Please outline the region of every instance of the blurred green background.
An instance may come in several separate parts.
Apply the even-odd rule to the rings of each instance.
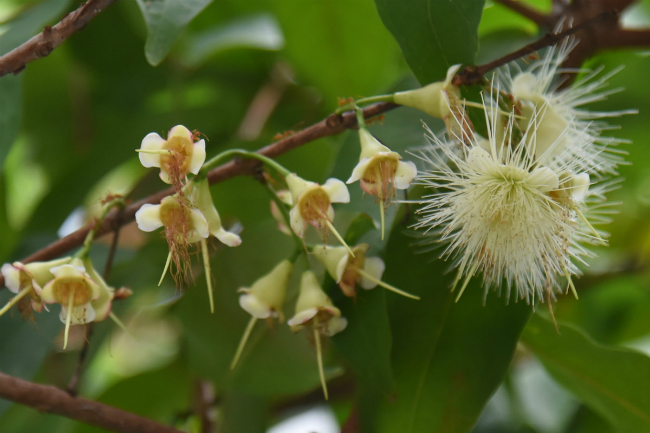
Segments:
[[[135,200],[164,188],[155,171],[141,168],[134,151],[148,132],[163,133],[179,123],[206,135],[208,156],[232,147],[256,149],[274,141],[274,136],[306,127],[333,112],[339,98],[370,96],[419,86],[405,59],[422,70],[416,76],[439,80],[448,60],[402,50],[379,16],[397,3],[386,0],[196,0],[120,0],[45,58],[32,63],[19,75],[0,77],[0,262],[16,261],[55,240],[65,220],[71,227],[93,216],[106,193],[129,193]],[[650,88],[646,79],[650,58],[642,49],[603,53],[588,61],[588,67],[625,68],[610,80],[610,88],[626,88],[589,107],[595,110],[639,109],[639,114],[614,120],[622,128],[607,133],[634,142],[620,147],[630,153],[620,171],[625,180],[609,197],[619,212],[609,226],[611,246],[593,248],[597,255],[576,285],[581,300],[565,295],[553,306],[561,334],[548,322],[545,304],[538,306],[529,322],[531,307],[489,293],[485,307],[479,282],[472,283],[457,305],[450,302],[448,264],[436,259],[438,253],[418,254],[417,239],[396,206],[388,212],[393,229],[389,240],[381,243],[375,230],[358,236],[388,263],[384,280],[423,298],[419,303],[377,290],[360,293],[355,302],[342,296],[329,279],[324,284],[351,324],[326,345],[326,371],[332,396],[329,406],[340,424],[355,410],[365,431],[584,432],[650,431],[650,272],[650,149],[646,146]],[[242,246],[231,249],[212,244],[216,313],[210,314],[199,257],[194,255],[196,285],[180,292],[169,278],[156,287],[168,251],[160,234],[143,234],[132,223],[123,229],[109,284],[132,288],[134,297],[114,303],[114,312],[128,325],[131,337],[109,321],[96,324],[80,394],[191,431],[200,431],[194,408],[198,383],[213,386],[216,426],[220,432],[261,432],[310,405],[322,404],[314,347],[303,333],[293,335],[284,324],[272,330],[258,324],[236,371],[227,369],[249,317],[238,305],[236,288],[249,285],[293,251],[292,240],[275,229],[266,192],[253,178],[241,177],[213,186],[213,197],[226,227],[242,224]],[[72,375],[83,340],[83,330],[73,328],[71,349],[61,351],[61,325],[56,312],[37,314],[35,322],[21,320],[17,312],[0,317],[0,371],[34,381],[65,387]],[[478,47],[470,31],[438,35],[460,59],[492,60],[537,38],[537,25],[496,4],[467,0],[461,7],[478,21]],[[303,177],[320,183],[333,176],[346,180],[358,157],[358,140],[354,131],[310,143],[279,158],[280,162]],[[0,54],[5,53],[79,5],[69,0],[20,1],[0,0]],[[393,150],[402,151],[424,145],[422,119],[438,132],[443,125],[415,110],[399,107],[370,129]],[[0,400],[0,429],[4,432],[91,432],[99,429]],[[343,233],[361,212],[377,218],[378,211],[370,196],[363,200],[358,185],[350,185],[352,203],[337,207],[337,224]],[[650,28],[650,2],[643,1],[625,14],[626,24]],[[109,241],[102,239],[92,249],[94,264],[101,269],[107,257]],[[292,316],[299,272],[294,274],[285,313]],[[417,15],[419,1],[400,4]],[[535,0],[540,9],[549,10],[551,1]],[[2,290],[0,303],[9,300],[9,291]]]

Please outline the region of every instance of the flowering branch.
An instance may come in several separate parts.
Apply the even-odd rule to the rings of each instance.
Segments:
[[[453,84],[457,86],[463,85],[468,86],[474,85],[482,81],[485,74],[498,67],[544,48],[558,43],[563,39],[588,27],[593,26],[601,22],[607,21],[618,16],[618,11],[611,11],[602,13],[587,21],[558,33],[548,33],[538,40],[496,60],[479,66],[468,66],[459,72],[454,79]]]
[[[273,158],[305,144],[321,138],[338,134],[357,125],[355,113],[346,113],[342,115],[331,115],[317,123],[279,141],[260,149],[258,153],[264,156]],[[174,193],[173,189],[169,188],[133,203],[122,210],[114,210],[109,213],[96,231],[97,237],[110,232],[134,220],[136,211],[143,205],[148,203],[153,204],[159,203],[163,198]],[[52,243],[22,260],[22,263],[47,260],[51,258],[58,257],[82,245],[89,231],[95,227],[92,223]],[[238,175],[247,174],[255,174],[255,167],[261,163],[253,159],[232,161],[215,168],[208,173],[207,177],[210,184],[214,184]],[[379,103],[365,108],[363,111],[365,118],[371,118],[395,108],[399,105],[388,103]],[[4,277],[0,274],[0,286],[4,286]]]
[[[84,28],[90,20],[117,0],[89,0],[74,11],[66,15],[60,22],[53,26],[46,26],[43,31],[16,48],[0,57],[0,77],[9,73],[17,74],[21,72],[29,62],[48,56],[53,50],[74,33]]]
[[[0,373],[0,397],[21,404],[32,407],[40,411],[60,415],[112,431],[128,433],[136,432],[143,433],[181,433],[179,430],[119,409],[100,403],[82,398],[73,397],[61,389],[51,386],[41,385]]]

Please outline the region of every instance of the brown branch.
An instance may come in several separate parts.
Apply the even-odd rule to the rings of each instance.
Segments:
[[[650,46],[650,30],[633,30],[618,28],[607,34],[607,37],[603,37],[600,44],[600,48],[616,48]]]
[[[17,403],[32,407],[40,411],[63,416],[108,430],[126,433],[181,433],[179,430],[119,409],[107,405],[82,398],[73,397],[64,391],[52,386],[41,385],[0,373],[0,397]]]
[[[29,62],[48,56],[53,50],[74,33],[84,28],[90,20],[117,0],[89,0],[74,11],[68,14],[58,23],[52,27],[46,26],[43,31],[16,48],[0,57],[0,77],[9,73],[17,74],[22,71]]]
[[[481,82],[486,73],[498,67],[549,46],[556,44],[564,38],[600,22],[617,17],[619,13],[616,11],[602,13],[574,27],[569,28],[559,33],[548,33],[540,39],[519,49],[507,55],[486,64],[477,66],[468,66],[459,72],[454,79],[453,84],[457,86],[465,85],[470,86]]]
[[[501,4],[536,23],[537,25],[547,27],[549,22],[549,16],[542,13],[538,11],[534,8],[527,4],[517,0],[496,0],[496,2]]]
[[[357,126],[355,113],[349,112],[341,115],[331,115],[317,123],[292,135],[263,148],[258,151],[262,155],[273,158],[278,156],[302,145],[324,137],[335,135]],[[174,194],[171,188],[159,192],[138,201],[128,206],[121,212],[117,209],[109,213],[96,233],[96,238],[128,223],[134,219],[136,211],[143,205],[149,203],[154,204],[158,203],[166,196]],[[81,246],[89,230],[93,227],[93,223],[90,224],[52,243],[22,260],[23,263],[48,260],[61,256],[75,248]],[[209,172],[207,177],[211,185],[238,175],[247,174],[254,174],[255,168],[260,162],[252,159],[238,161],[232,161],[215,168]],[[369,118],[382,114],[399,106],[392,103],[379,103],[367,107],[363,110],[365,118]],[[0,286],[4,286],[4,277],[0,274]]]

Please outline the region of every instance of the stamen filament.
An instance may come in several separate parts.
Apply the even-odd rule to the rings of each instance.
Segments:
[[[233,371],[242,353],[247,341],[250,336],[257,319],[256,317],[252,316],[246,328],[238,347],[235,355],[230,365],[230,369]]]
[[[209,254],[206,240],[202,238],[200,242],[202,251],[204,268],[206,276],[207,286],[209,298],[210,306],[211,313],[214,313],[214,306],[213,291],[211,277],[211,271],[209,259]]]
[[[3,307],[0,311],[0,317],[4,314],[9,310],[25,296],[30,293],[33,289],[33,287],[29,287],[22,290]]]
[[[420,297],[410,294],[409,293],[396,288],[378,279],[366,272],[359,268],[355,268],[357,272],[365,278],[382,287],[386,289],[411,299],[420,300]]]
[[[478,266],[478,262],[479,261],[475,262],[467,275],[458,295],[456,298],[455,302],[458,302],[469,282],[474,275],[475,272]]]
[[[170,155],[173,154],[171,150],[162,149],[158,150],[150,150],[140,149],[136,149],[136,152],[148,154]]]
[[[328,400],[328,392],[324,373],[322,357],[322,351],[321,347],[320,334],[318,328],[318,321],[316,317],[314,317],[314,321],[313,328],[315,343],[316,343],[317,359],[318,366],[320,379],[324,394],[325,400]]]
[[[495,110],[495,108],[491,107],[487,107],[480,103],[464,100],[463,102],[465,106],[467,106],[491,111]],[[511,115],[511,113],[505,111],[498,108],[496,108],[497,112],[504,115],[509,116]],[[512,114],[515,118],[519,119],[523,119],[525,117],[518,115],[516,115]]]
[[[383,188],[383,184],[381,176],[381,171],[378,166],[375,169],[379,186],[378,187],[378,195],[380,207],[381,231],[381,240],[384,241],[385,225],[384,205]]]
[[[592,233],[602,244],[602,245],[607,246],[607,241],[603,240],[596,230],[590,223],[584,215],[579,209],[576,205],[574,209],[581,220],[585,223]]]
[[[159,286],[161,285],[164,278],[170,265],[172,257],[172,252],[170,251],[161,277],[159,282],[158,285]]]
[[[67,309],[67,313],[65,329],[64,336],[64,342],[63,349],[65,350],[67,347],[69,331],[71,320],[73,304],[76,288],[74,285],[69,297]]]
[[[343,246],[344,245],[352,257],[356,257],[355,256],[352,250],[346,243],[332,224],[327,218],[324,218],[325,223],[330,230],[332,231],[335,236],[340,242]]]
[[[133,338],[134,340],[139,341],[127,328],[121,320],[111,311],[110,313],[109,311],[109,316],[118,326],[124,332]]]
[[[576,300],[578,299],[578,295],[570,274],[566,266],[563,266],[564,273],[566,278],[567,278],[568,283],[567,292],[568,293],[569,288],[571,289],[574,296]]]

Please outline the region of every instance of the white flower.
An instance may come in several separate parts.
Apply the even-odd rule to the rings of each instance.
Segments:
[[[289,190],[291,194],[293,206],[290,211],[290,225],[297,237],[304,238],[307,223],[324,232],[328,229],[332,231],[342,244],[346,245],[342,238],[333,226],[334,212],[331,203],[348,203],[350,199],[349,192],[345,184],[338,179],[330,178],[322,186],[316,183],[305,180],[290,172],[285,178]]]
[[[45,284],[54,279],[54,275],[50,271],[51,268],[69,263],[72,259],[69,256],[61,259],[45,262],[34,262],[26,264],[15,262],[12,264],[6,263],[1,267],[1,272],[5,280],[6,287],[12,292],[19,295],[10,302],[7,307],[3,308],[1,315],[6,311],[5,308],[10,308],[23,297],[29,295],[31,299],[31,306],[34,311],[41,312],[44,307],[43,303],[40,297],[42,288]]]
[[[458,268],[457,284],[464,278],[461,295],[471,276],[482,271],[485,288],[498,287],[506,280],[508,298],[512,286],[516,287],[517,297],[535,303],[535,298],[543,300],[546,291],[560,290],[560,279],[565,277],[572,288],[571,276],[580,273],[572,260],[590,255],[579,243],[585,241],[603,240],[588,220],[589,177],[586,173],[579,174],[580,164],[576,162],[555,160],[555,170],[548,167],[544,158],[536,158],[528,146],[536,130],[530,127],[519,141],[499,142],[496,137],[497,117],[494,107],[485,107],[489,133],[487,150],[481,147],[481,139],[477,137],[458,153],[456,145],[442,140],[429,131],[432,148],[421,156],[429,169],[418,177],[421,183],[438,191],[422,199],[421,218],[416,227],[425,228],[434,239],[448,244],[442,256],[454,258],[454,263]],[[511,115],[503,135],[507,139],[513,136],[514,120]],[[592,194],[603,195],[596,188]]]
[[[377,281],[381,280],[382,275],[385,268],[384,261],[377,257],[366,257],[365,254],[369,248],[368,244],[360,244],[352,248],[354,256],[350,255],[345,247],[333,247],[325,245],[314,247],[313,252],[316,258],[323,264],[330,275],[339,286],[346,296],[354,296],[356,292],[355,287],[357,283],[365,289],[371,289],[377,286]]]
[[[282,308],[286,294],[289,279],[294,265],[289,260],[283,260],[269,273],[259,279],[249,288],[241,288],[237,291],[244,293],[239,299],[240,306],[255,318],[264,319],[274,316],[278,318],[280,322],[284,321],[284,317]]]
[[[199,209],[195,208],[173,196],[167,196],[161,200],[160,205],[145,204],[136,212],[135,216],[138,227],[145,232],[150,232],[164,226],[167,233],[171,236],[173,240],[179,243],[194,243],[209,236],[210,232],[208,223],[205,217]]]
[[[59,303],[63,307],[60,316],[61,321],[65,324],[68,317],[72,324],[82,324],[92,322],[95,318],[95,311],[90,302],[99,299],[101,295],[101,289],[89,276],[82,262],[78,259],[74,259],[71,263],[51,268],[51,273],[56,277],[44,286],[41,293],[42,300],[46,303]]]
[[[391,196],[388,191],[389,182],[396,189],[407,189],[418,173],[414,163],[409,161],[403,162],[399,153],[391,151],[388,147],[383,145],[364,128],[359,128],[361,151],[359,162],[355,167],[351,176],[345,183],[349,184],[359,180],[362,190],[370,195],[379,196],[380,200],[389,201]]]
[[[160,167],[160,179],[169,184],[177,184],[189,173],[197,174],[204,162],[206,155],[204,139],[194,142],[194,136],[187,128],[181,125],[177,125],[170,130],[166,141],[156,133],[149,133],[142,141],[139,151],[139,158],[144,167]]]
[[[597,69],[564,89],[558,89],[562,81],[559,76],[568,72],[560,67],[577,43],[570,39],[565,39],[559,46],[550,47],[541,59],[530,64],[525,70],[521,70],[517,65],[513,65],[514,73],[509,66],[501,68],[498,72],[496,81],[501,89],[512,94],[515,105],[521,112],[520,126],[523,130],[530,128],[536,129],[536,134],[529,134],[529,144],[539,159],[547,152],[550,157],[547,165],[557,169],[571,160],[580,172],[616,174],[616,167],[623,161],[622,152],[610,147],[625,142],[625,140],[601,136],[602,130],[613,129],[601,119],[636,113],[636,109],[610,112],[592,112],[582,107],[587,104],[605,99],[609,95],[623,89],[604,90],[608,85],[607,80],[622,68],[598,77],[603,68]]]
[[[294,332],[298,331],[303,328],[306,324],[313,324],[318,328],[319,332],[328,336],[332,336],[346,328],[347,324],[347,320],[341,316],[341,312],[338,308],[334,306],[330,298],[324,293],[313,272],[307,271],[303,273],[301,280],[300,293],[296,305],[296,310],[295,314],[288,322]]]

